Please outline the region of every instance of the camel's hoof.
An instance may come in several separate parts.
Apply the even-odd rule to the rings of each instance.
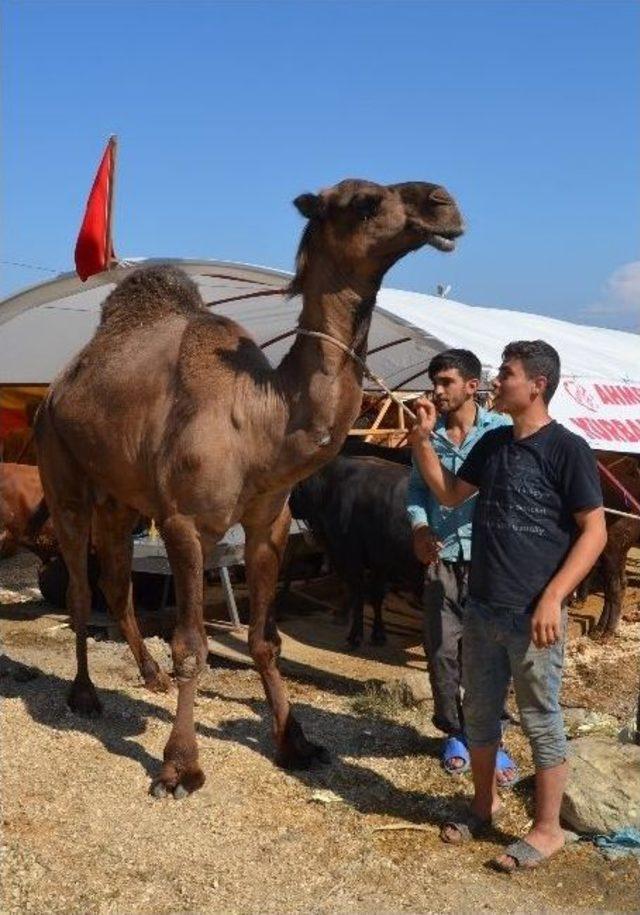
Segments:
[[[325,747],[307,741],[305,747],[293,749],[289,749],[278,754],[276,761],[277,765],[284,769],[293,770],[306,770],[319,765],[325,765],[331,763],[331,755]]]
[[[362,634],[354,635],[356,634],[350,634],[347,638],[347,644],[348,650],[355,650],[361,645],[362,639]]]
[[[179,783],[172,789],[160,781],[154,781],[150,787],[149,792],[155,799],[165,799],[171,796],[176,800],[181,800],[188,797],[192,791],[188,790],[183,784]],[[194,787],[192,790],[196,790]]]
[[[167,693],[171,691],[173,686],[172,681],[168,674],[159,668],[153,675],[145,678],[145,687],[152,692],[159,693]]]
[[[371,636],[371,644],[376,645],[384,645],[387,641],[387,637],[385,631],[377,631],[373,630]]]
[[[74,681],[68,695],[67,700],[68,707],[76,714],[86,717],[96,717],[102,714],[102,704],[99,699],[92,683],[85,684]]]
[[[174,771],[170,774],[161,774],[153,780],[149,790],[152,796],[159,799],[164,799],[171,795],[177,800],[184,799],[203,785],[205,781],[204,773],[200,769],[196,769],[179,775]]]
[[[163,799],[167,797],[169,793],[165,785],[161,782],[157,781],[158,782],[152,782],[149,791],[150,794],[157,799]]]

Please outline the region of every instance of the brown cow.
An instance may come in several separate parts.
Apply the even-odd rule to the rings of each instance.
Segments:
[[[578,589],[577,606],[584,602],[589,592],[589,588],[597,571],[601,572],[604,597],[603,610],[593,632],[595,637],[610,637],[616,632],[626,591],[626,567],[628,550],[640,540],[640,520],[607,513],[607,543],[597,565]],[[640,501],[640,462],[636,456],[630,455],[621,456],[608,453],[597,453],[596,457],[620,482],[635,499]],[[620,491],[603,475],[602,486],[605,506],[636,515],[636,507],[627,505]]]
[[[606,547],[600,559],[601,567],[603,571],[604,603],[602,614],[594,632],[595,635],[609,636],[615,633],[621,613],[627,583],[626,576],[627,555],[631,547],[640,540],[640,520],[608,514],[607,519],[608,535]],[[621,456],[599,454],[598,458],[611,472],[636,501],[640,501],[640,461],[637,456],[627,455]],[[602,481],[604,500],[606,506],[633,514],[637,514],[635,507],[626,504],[623,496],[613,484],[603,477]]]
[[[37,456],[34,436],[33,425],[38,408],[43,398],[30,397],[27,401],[25,407],[26,420],[28,424],[26,428],[15,429],[7,434],[0,438],[0,457],[2,461],[22,464],[37,465]]]
[[[43,496],[43,490],[38,469],[34,466],[0,462],[0,560],[14,554],[18,548],[24,548],[34,553],[43,562],[38,571],[38,582],[43,598],[56,607],[65,610],[68,575]],[[134,571],[132,578],[135,604],[147,608],[157,608],[161,603],[163,582],[153,575]],[[88,558],[89,581],[92,593],[92,605],[94,609],[104,610],[104,601],[99,588],[99,566],[95,549],[92,544]],[[139,531],[148,526],[148,519],[142,519],[135,529]]]
[[[37,457],[33,430],[30,427],[25,429],[15,430],[7,434],[0,443],[0,449],[2,456],[2,460],[7,463],[14,462],[29,465],[37,465]]]
[[[43,490],[38,470],[36,466],[1,462],[0,467],[0,559],[12,555],[20,547],[27,548],[38,556],[44,563],[58,552],[56,539],[43,498]]]

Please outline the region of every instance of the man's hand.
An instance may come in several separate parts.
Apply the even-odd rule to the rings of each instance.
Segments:
[[[428,440],[435,427],[437,419],[437,411],[432,401],[425,397],[421,397],[415,402],[416,414],[416,421],[412,427],[408,439],[409,443],[413,445],[423,441]]]
[[[561,600],[543,594],[536,607],[531,620],[531,634],[534,645],[538,648],[550,647],[560,640],[561,636],[562,621]]]
[[[437,538],[433,531],[428,526],[424,525],[413,529],[413,546],[416,557],[425,566],[437,561],[442,544]]]

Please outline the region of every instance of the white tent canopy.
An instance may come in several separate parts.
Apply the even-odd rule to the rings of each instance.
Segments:
[[[587,326],[549,317],[503,309],[472,306],[433,296],[383,288],[378,299],[378,307],[410,326],[428,328],[430,333],[449,347],[457,347],[473,350],[485,367],[495,371],[500,366],[502,350],[508,341],[542,339],[554,346],[560,354],[563,376],[595,378],[619,382],[638,378],[640,371],[640,335],[610,329]]]
[[[640,379],[640,336],[626,332],[583,326],[547,317],[495,308],[482,308],[424,294],[382,288],[379,294],[369,338],[369,351],[384,347],[369,357],[370,368],[393,388],[423,369],[423,374],[408,385],[417,390],[426,384],[426,366],[434,354],[452,346],[474,350],[489,373],[498,368],[503,347],[509,340],[543,338],[561,353],[564,383],[553,402],[553,412],[596,446],[619,450],[640,450]],[[48,384],[75,353],[88,341],[99,319],[100,304],[118,281],[137,266],[157,261],[131,262],[82,283],[74,272],[30,288],[0,302],[0,384]],[[206,303],[259,290],[283,288],[291,277],[289,273],[242,264],[174,259],[170,261],[186,270],[198,285]],[[217,306],[215,310],[236,320],[252,333],[259,345],[293,328],[302,305],[281,295],[253,297]],[[292,342],[289,337],[265,350],[272,363],[277,364]],[[605,421],[631,422],[615,439],[614,428],[596,425],[612,407],[615,415],[604,417]],[[574,423],[577,406],[595,425]]]
[[[0,302],[0,383],[49,383],[74,354],[88,341],[98,322],[101,303],[118,281],[134,267],[155,262],[147,260],[101,274],[83,284],[75,274],[66,274],[50,282],[32,287]],[[394,384],[427,364],[431,357],[446,346],[425,328],[404,326],[403,321],[379,309],[375,315],[369,339],[370,350],[409,336],[405,343],[387,349],[371,356],[371,369]],[[210,261],[171,260],[192,275],[206,303],[253,292],[284,287],[291,278],[291,274],[259,267]],[[237,320],[251,333],[259,344],[293,329],[302,306],[299,299],[288,300],[284,295],[255,296],[215,307],[215,311]],[[276,365],[293,343],[289,338],[268,348],[265,354]]]

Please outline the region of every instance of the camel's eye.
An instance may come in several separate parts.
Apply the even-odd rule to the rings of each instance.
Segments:
[[[376,215],[380,208],[381,201],[381,197],[371,194],[358,194],[353,200],[351,205],[353,209],[361,219],[365,220],[371,218]]]

